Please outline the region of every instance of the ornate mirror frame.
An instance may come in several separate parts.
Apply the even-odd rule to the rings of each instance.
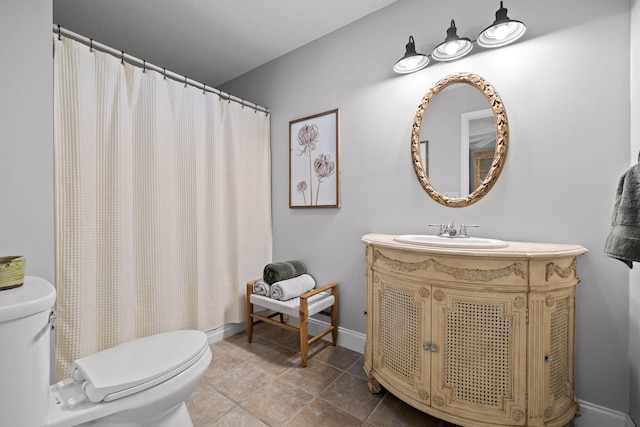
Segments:
[[[494,185],[502,170],[506,157],[509,139],[509,132],[507,115],[502,101],[496,90],[488,81],[477,75],[469,73],[456,73],[439,80],[423,98],[417,110],[412,127],[411,144],[412,160],[418,181],[431,198],[444,206],[455,207],[464,207],[472,205],[484,197]],[[440,193],[434,188],[429,179],[422,161],[420,153],[420,133],[423,116],[429,105],[438,94],[447,87],[456,83],[462,83],[470,85],[479,90],[488,102],[492,110],[496,126],[496,147],[491,167],[484,180],[471,194],[462,198],[451,198]]]

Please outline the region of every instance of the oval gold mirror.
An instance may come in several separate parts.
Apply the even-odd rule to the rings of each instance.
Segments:
[[[500,96],[491,84],[481,77],[470,73],[459,73],[450,75],[439,81],[423,98],[417,110],[413,124],[411,140],[412,160],[417,177],[424,190],[436,201],[444,206],[455,207],[465,207],[477,202],[488,193],[500,175],[506,158],[509,136],[507,115]]]

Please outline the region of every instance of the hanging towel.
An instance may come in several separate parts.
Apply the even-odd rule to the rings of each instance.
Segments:
[[[271,297],[280,300],[287,300],[298,297],[308,291],[315,287],[315,281],[309,274],[303,274],[293,278],[277,282],[271,285]]]
[[[616,194],[616,199],[612,219],[612,227],[605,244],[604,253],[605,255],[619,260],[625,263],[629,268],[633,268],[633,261],[640,262],[640,163],[629,169],[620,179]]]
[[[272,284],[279,281],[290,279],[303,274],[307,272],[305,266],[301,261],[293,260],[291,261],[272,263],[266,265],[263,272],[263,278],[267,283]]]
[[[270,296],[271,292],[271,285],[263,280],[259,280],[258,282],[254,283],[253,288],[253,293],[258,295],[269,296]]]

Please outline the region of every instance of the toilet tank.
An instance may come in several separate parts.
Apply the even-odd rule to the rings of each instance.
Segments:
[[[48,282],[42,278],[26,276],[23,286],[6,290],[0,290],[0,424],[15,427],[35,427],[44,426],[47,418],[50,374],[50,330],[49,319],[56,296],[55,288]]]

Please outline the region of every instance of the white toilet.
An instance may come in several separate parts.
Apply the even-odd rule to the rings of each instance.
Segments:
[[[28,427],[108,426],[129,427],[189,427],[193,426],[184,401],[200,382],[212,358],[206,335],[202,332],[190,330],[168,332],[131,341],[77,360],[72,365],[69,378],[49,387],[51,364],[50,351],[51,315],[56,295],[55,288],[46,280],[35,277],[26,277],[24,285],[17,288],[0,291],[0,422],[3,426]]]

